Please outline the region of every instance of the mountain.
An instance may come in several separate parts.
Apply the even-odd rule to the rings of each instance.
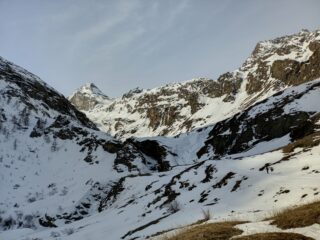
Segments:
[[[313,201],[320,195],[319,183],[320,165],[320,79],[317,75],[317,61],[319,34],[304,31],[295,35],[259,43],[253,54],[240,69],[217,80],[201,79],[150,90],[134,89],[119,99],[111,100],[90,84],[82,88],[80,98],[87,95],[84,106],[95,106],[90,110],[82,110],[87,114],[114,107],[118,110],[109,112],[111,124],[113,114],[127,117],[131,116],[126,110],[130,104],[144,103],[134,112],[137,121],[123,125],[123,134],[115,134],[121,141],[96,127],[103,128],[102,122],[93,123],[63,96],[34,75],[10,62],[0,58],[0,238],[8,240],[48,240],[149,239],[177,227],[207,221],[204,212],[212,212],[214,221],[222,221],[226,219],[250,221],[265,219],[269,214],[292,205]],[[149,120],[140,118],[148,108],[152,100],[156,110],[162,106],[179,107],[178,115],[172,118],[171,126],[177,128],[164,136],[124,138],[145,131],[150,135],[158,134],[161,129],[170,124],[161,122],[154,130],[147,127]],[[191,115],[191,105],[187,101],[190,92],[198,93],[203,104],[190,118],[202,113],[211,116],[198,126],[183,129],[177,126],[183,121],[179,116]],[[270,74],[281,65],[286,67],[279,72],[287,71],[283,78],[275,80]],[[297,46],[296,51],[282,53],[283,43]],[[268,70],[264,80],[259,67],[263,60]],[[101,97],[96,103],[86,105],[94,94]],[[130,133],[133,124],[141,124],[141,131]],[[308,227],[299,229],[307,234],[312,231]],[[119,104],[126,102],[126,108],[121,109]],[[289,61],[293,68],[288,68],[284,63]],[[107,108],[104,100],[113,102]],[[226,89],[234,89],[228,95]],[[240,87],[228,87],[235,86],[240,80]],[[169,137],[174,130],[177,135]],[[153,119],[157,122],[162,115]],[[312,229],[319,229],[316,223]]]
[[[110,104],[111,100],[111,99],[100,91],[97,86],[92,83],[89,83],[82,86],[68,98],[73,104],[77,106],[77,109],[84,111],[89,111],[95,108],[98,104],[102,104],[106,105]]]
[[[137,137],[164,136],[172,136],[192,130],[196,128],[212,124],[227,118],[289,86],[295,86],[320,77],[320,30],[312,32],[304,30],[296,34],[258,43],[251,55],[237,70],[223,74],[216,80],[202,78],[174,84],[169,84],[165,86],[149,90],[134,89],[121,97],[105,103],[96,98],[96,107],[83,109],[83,105],[78,103],[75,99],[69,98],[72,104],[87,115],[102,130],[118,138],[123,139],[133,136]],[[91,95],[91,99],[95,99],[95,95]]]
[[[0,230],[22,229],[37,230],[46,227],[57,227],[78,220],[97,212],[102,199],[107,196],[115,181],[124,177],[129,173],[121,170],[122,165],[127,162],[136,164],[134,170],[144,174],[161,171],[166,162],[150,154],[142,143],[137,147],[131,142],[121,143],[107,134],[99,131],[94,125],[84,114],[80,112],[62,95],[49,86],[36,76],[22,68],[0,57],[0,177],[1,181],[0,212]],[[157,142],[150,141],[151,146],[157,145]],[[92,193],[99,191],[98,196]],[[12,239],[17,239],[16,234]],[[101,193],[102,188],[105,193]]]

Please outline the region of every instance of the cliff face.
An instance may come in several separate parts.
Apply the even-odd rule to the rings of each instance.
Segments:
[[[108,101],[101,100],[89,92],[86,97],[78,98],[74,96],[83,96],[80,90],[68,99],[78,108],[85,112],[90,119],[97,124],[100,129],[122,139],[133,136],[140,137],[161,135],[166,136],[173,136],[203,126],[223,120],[265,98],[289,86],[294,86],[320,77],[320,31],[311,32],[302,31],[296,34],[258,43],[250,56],[239,69],[223,74],[216,80],[202,78],[180,83],[172,84],[149,90],[135,89],[119,98]]]
[[[320,31],[311,32],[307,31],[302,31],[297,34],[278,38],[268,41],[264,41],[257,44],[251,56],[246,61],[240,69],[240,71],[247,72],[248,83],[246,87],[246,90],[249,94],[259,92],[269,88],[278,89],[287,86],[297,85],[320,77],[319,62],[319,57]]]

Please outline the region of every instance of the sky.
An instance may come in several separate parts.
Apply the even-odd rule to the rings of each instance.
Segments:
[[[320,0],[314,0],[53,0],[0,0],[0,55],[37,75],[66,96],[85,83],[93,82],[106,94],[111,97],[116,97],[136,87],[148,89],[170,83],[184,81],[198,77],[216,78],[227,71],[232,71],[239,67],[250,54],[258,41],[269,39],[298,32],[302,29],[316,30],[320,28]]]

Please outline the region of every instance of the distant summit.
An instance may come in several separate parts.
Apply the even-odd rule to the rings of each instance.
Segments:
[[[107,96],[93,83],[86,83],[86,84],[82,86],[79,88],[79,92],[83,93],[98,95],[103,96],[107,98],[109,97]]]
[[[96,105],[101,104],[106,104],[110,103],[111,99],[106,95],[93,83],[86,83],[86,84],[82,86],[78,89],[68,98],[70,102],[80,110],[83,111],[89,111],[93,109]]]

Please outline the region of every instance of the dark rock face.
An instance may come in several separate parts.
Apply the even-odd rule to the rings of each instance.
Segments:
[[[224,99],[222,100],[225,102],[230,102],[234,101],[234,97],[238,92],[240,88],[241,84],[243,80],[241,77],[236,74],[228,72],[226,73],[221,75],[217,80],[218,81],[212,81],[207,84],[209,85],[205,87],[207,88],[203,88],[203,92],[213,98],[221,97],[225,95],[226,95]]]
[[[47,215],[46,214],[44,218],[40,218],[39,220],[39,224],[44,227],[47,227],[54,228],[58,226],[54,223],[55,220],[56,219]]]
[[[110,142],[106,142],[103,146],[103,149],[108,152],[114,154],[118,152],[122,147],[122,145],[121,144],[114,141],[113,142],[109,141]]]
[[[293,114],[283,114],[282,110],[276,109],[278,110],[259,115],[253,119],[246,119],[247,116],[241,115],[237,118],[233,118],[226,122],[218,122],[209,135],[213,137],[206,141],[206,143],[212,146],[215,154],[220,155],[233,154],[242,152],[249,149],[254,145],[262,141],[267,141],[281,137],[291,132],[298,131],[297,129],[301,129],[301,125],[306,125],[309,118],[309,114],[304,112],[297,112]],[[221,133],[230,130],[230,134],[221,135]],[[270,113],[272,114],[272,117],[268,117]],[[307,135],[307,132],[302,133]],[[249,143],[253,141],[255,143]]]
[[[176,107],[170,107],[170,106],[163,109],[155,106],[151,106],[151,107],[147,109],[146,116],[148,117],[149,121],[149,127],[155,130],[156,129],[160,126],[163,125],[171,126],[178,118],[179,114]]]
[[[221,188],[226,185],[228,184],[228,180],[232,178],[237,174],[233,172],[228,172],[222,179],[215,184],[214,183],[213,188]]]
[[[126,140],[123,144],[122,148],[117,151],[117,155],[114,164],[114,168],[119,172],[123,172],[121,165],[126,166],[128,171],[130,172],[135,170],[139,170],[138,165],[145,165],[149,169],[153,171],[163,172],[170,170],[170,165],[166,158],[168,154],[172,154],[174,153],[169,153],[165,147],[160,145],[157,141],[151,140],[139,141],[132,138]],[[146,160],[145,155],[155,160],[155,163],[149,162]]]
[[[298,85],[302,83],[310,81],[320,77],[320,42],[314,42],[309,43],[309,48],[313,53],[309,59],[304,62],[300,62],[288,59],[284,60],[278,60],[274,62],[271,68],[271,76],[282,81],[283,82],[288,85]]]
[[[36,108],[30,103],[30,99],[38,100],[42,102],[42,106],[44,109],[42,113],[45,115],[50,116],[49,109],[54,110],[64,115],[68,115],[75,120],[79,121],[83,125],[93,129],[97,129],[94,123],[91,122],[86,116],[86,115],[78,111],[65,97],[43,83],[39,81],[32,79],[37,79],[37,77],[23,69],[5,60],[0,58],[0,81],[5,81],[13,84],[17,86],[20,90],[18,91],[12,88],[8,88],[2,91],[3,96],[10,98],[15,97],[19,98],[21,102],[27,106],[30,111],[40,111]]]
[[[257,60],[257,69],[255,72],[255,74],[249,73],[247,79],[248,79],[248,83],[246,86],[246,90],[248,94],[253,94],[262,91],[264,85],[266,84],[269,77],[268,76],[268,68],[266,64],[264,62]]]
[[[135,146],[130,143],[124,143],[121,149],[118,150],[116,154],[116,158],[114,162],[114,169],[118,172],[123,172],[127,171],[130,172],[135,171],[139,171],[139,165],[143,165],[147,164],[145,157],[138,150]],[[127,167],[124,170],[123,166]]]
[[[146,155],[156,160],[157,161],[156,170],[160,172],[167,171],[170,169],[170,165],[168,161],[164,161],[168,153],[167,152],[166,148],[162,146],[156,141],[152,140],[138,141],[134,141],[131,139],[129,139],[137,148],[139,150]]]
[[[290,133],[290,136],[293,142],[294,141],[300,139],[308,135],[312,134],[315,130],[315,121],[311,121],[313,120],[309,118],[302,122],[297,126],[293,127]]]
[[[132,139],[127,140],[131,142],[144,153],[149,156],[159,161],[163,160],[167,155],[167,150],[156,141],[152,140],[139,141],[135,141]]]
[[[241,113],[237,114],[233,117],[217,123],[214,126],[210,132],[204,146],[199,150],[197,154],[199,158],[205,154],[208,150],[211,146],[215,155],[219,156],[229,154],[233,154],[242,152],[248,150],[256,144],[262,141],[268,141],[290,134],[291,140],[293,141],[313,133],[315,128],[315,122],[310,119],[312,112],[297,111],[285,114],[284,107],[291,102],[303,96],[303,94],[313,89],[320,88],[320,83],[315,83],[309,87],[305,92],[294,95],[284,97],[281,101],[273,103],[273,106],[266,111],[251,116],[250,114],[252,109],[259,109],[267,101],[263,101],[249,108]],[[279,95],[282,93],[278,93],[275,95]]]
[[[123,177],[121,178],[111,186],[111,189],[107,192],[107,196],[103,198],[100,202],[98,209],[99,212],[103,211],[110,203],[110,202],[115,201],[118,195],[124,190],[124,186],[123,185],[125,181],[126,177]]]
[[[248,71],[248,83],[246,86],[246,90],[250,95],[270,88],[277,89],[281,86],[293,86],[316,79],[316,78],[320,77],[320,49],[319,51],[320,41],[315,39],[319,36],[319,32],[301,32],[298,34],[279,38],[266,42],[262,42],[257,44],[251,56],[243,65],[240,69],[243,71]],[[308,59],[302,62],[297,60],[306,50],[303,46],[304,43],[308,43],[308,47],[313,53]],[[270,57],[285,56],[288,55],[287,58],[270,62]],[[273,83],[269,81],[271,77],[280,81]],[[288,56],[292,53],[296,53],[297,57]]]

